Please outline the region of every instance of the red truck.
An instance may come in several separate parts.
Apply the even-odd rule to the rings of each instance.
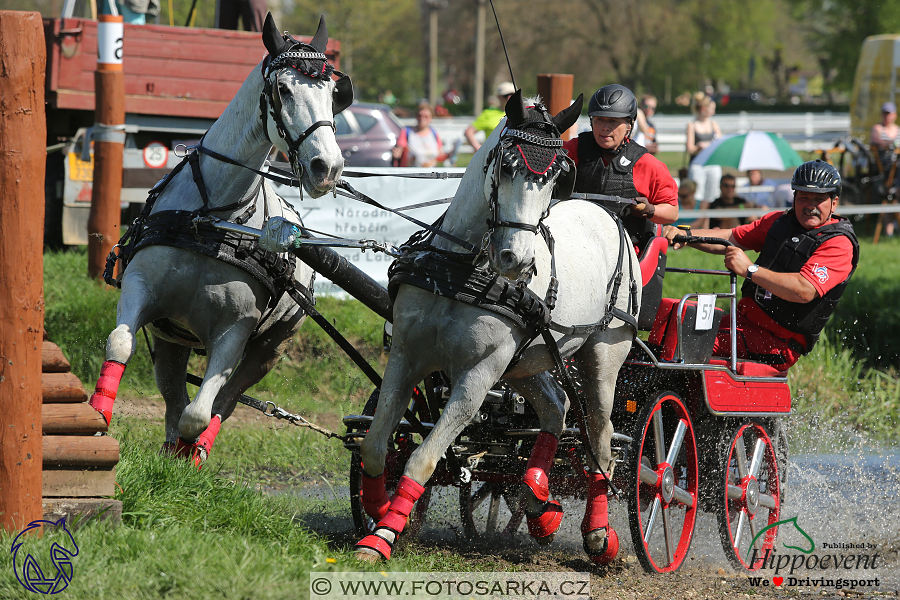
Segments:
[[[250,73],[267,53],[258,33],[227,30],[127,24],[123,28],[126,139],[123,163],[122,224],[130,223],[140,210],[150,188],[180,160],[172,152],[178,143],[194,143],[221,114]],[[97,21],[83,18],[62,18],[43,20],[47,52],[46,93],[48,158],[45,185],[45,245],[87,244],[87,222],[91,201],[93,166],[90,144],[83,144],[89,129],[94,125],[94,74],[97,63]],[[326,53],[339,69],[340,42],[330,39]]]

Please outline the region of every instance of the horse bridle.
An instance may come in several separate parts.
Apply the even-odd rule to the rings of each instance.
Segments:
[[[337,114],[349,106],[353,99],[352,83],[349,76],[333,68],[328,62],[325,54],[302,42],[296,42],[292,48],[273,58],[268,55],[262,64],[263,90],[260,96],[260,110],[263,129],[268,138],[267,119],[270,114],[279,136],[288,145],[288,158],[293,167],[299,170],[297,177],[302,176],[302,165],[299,164],[298,155],[301,144],[320,127],[328,126],[336,130],[334,120],[320,120],[310,126],[295,139],[290,134],[284,123],[282,115],[282,102],[277,83],[279,74],[292,67],[309,78],[330,81],[333,73],[339,78],[335,83],[332,105],[333,114]],[[317,61],[323,63],[320,70],[316,66]],[[274,83],[270,78],[274,73]]]
[[[575,167],[573,161],[562,148],[563,144],[560,133],[543,105],[537,103],[533,108],[542,114],[544,121],[534,121],[522,123],[516,128],[507,126],[502,132],[498,144],[492,149],[484,168],[485,172],[492,168],[489,202],[490,217],[486,221],[488,228],[485,238],[486,241],[497,228],[509,228],[526,230],[536,234],[543,229],[543,220],[549,215],[549,208],[544,211],[536,224],[501,220],[499,213],[499,194],[500,172],[504,166],[513,174],[522,170],[528,179],[541,182],[558,181],[553,193],[558,197],[567,198],[571,193],[574,182]],[[542,164],[531,164],[527,154],[544,154]],[[536,129],[546,135],[537,135],[529,132],[524,129]],[[524,145],[528,151],[522,150]]]

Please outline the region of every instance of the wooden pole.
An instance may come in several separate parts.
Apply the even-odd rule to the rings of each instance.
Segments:
[[[475,65],[474,98],[474,117],[480,115],[484,107],[484,73],[485,51],[485,32],[486,10],[486,0],[477,0],[477,6]]]
[[[438,90],[438,11],[437,6],[431,6],[429,10],[429,102],[432,106],[436,105],[439,93]]]
[[[44,317],[42,292],[43,272],[42,247],[43,243],[46,118],[44,106],[46,55],[41,15],[36,12],[0,11],[0,167],[0,325],[0,523],[7,532],[16,532],[42,516],[42,436],[41,359]]]
[[[555,114],[571,105],[573,98],[574,75],[568,74],[539,74],[537,77],[537,90],[551,114]],[[570,129],[563,133],[563,140],[569,140],[575,131],[576,125],[573,125]]]
[[[123,17],[109,14],[110,0],[103,0],[98,25],[98,61],[95,73],[95,123],[92,135],[94,150],[94,162],[92,200],[88,224],[88,273],[91,278],[98,278],[102,275],[108,255],[121,235],[121,193],[123,172],[124,130],[125,113],[124,106],[124,76],[122,64],[123,36]]]

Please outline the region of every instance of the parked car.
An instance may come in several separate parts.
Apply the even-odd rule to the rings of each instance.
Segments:
[[[356,102],[335,117],[336,138],[345,159],[345,166],[367,167],[392,167],[392,157],[391,152],[402,130],[402,126],[386,104]]]

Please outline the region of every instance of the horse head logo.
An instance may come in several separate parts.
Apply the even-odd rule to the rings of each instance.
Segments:
[[[78,555],[79,550],[71,533],[66,526],[66,518],[64,517],[57,521],[37,520],[29,523],[28,527],[18,534],[13,542],[11,550],[13,554],[14,569],[18,580],[23,587],[32,592],[43,594],[55,594],[65,590],[73,576],[72,558]],[[32,554],[22,547],[26,541],[35,539],[25,535],[31,531],[35,531],[45,525],[52,526],[65,534],[59,541],[54,541],[50,547],[49,552],[52,563],[56,570],[53,574],[49,569],[47,576]],[[64,547],[60,542],[71,549]]]

